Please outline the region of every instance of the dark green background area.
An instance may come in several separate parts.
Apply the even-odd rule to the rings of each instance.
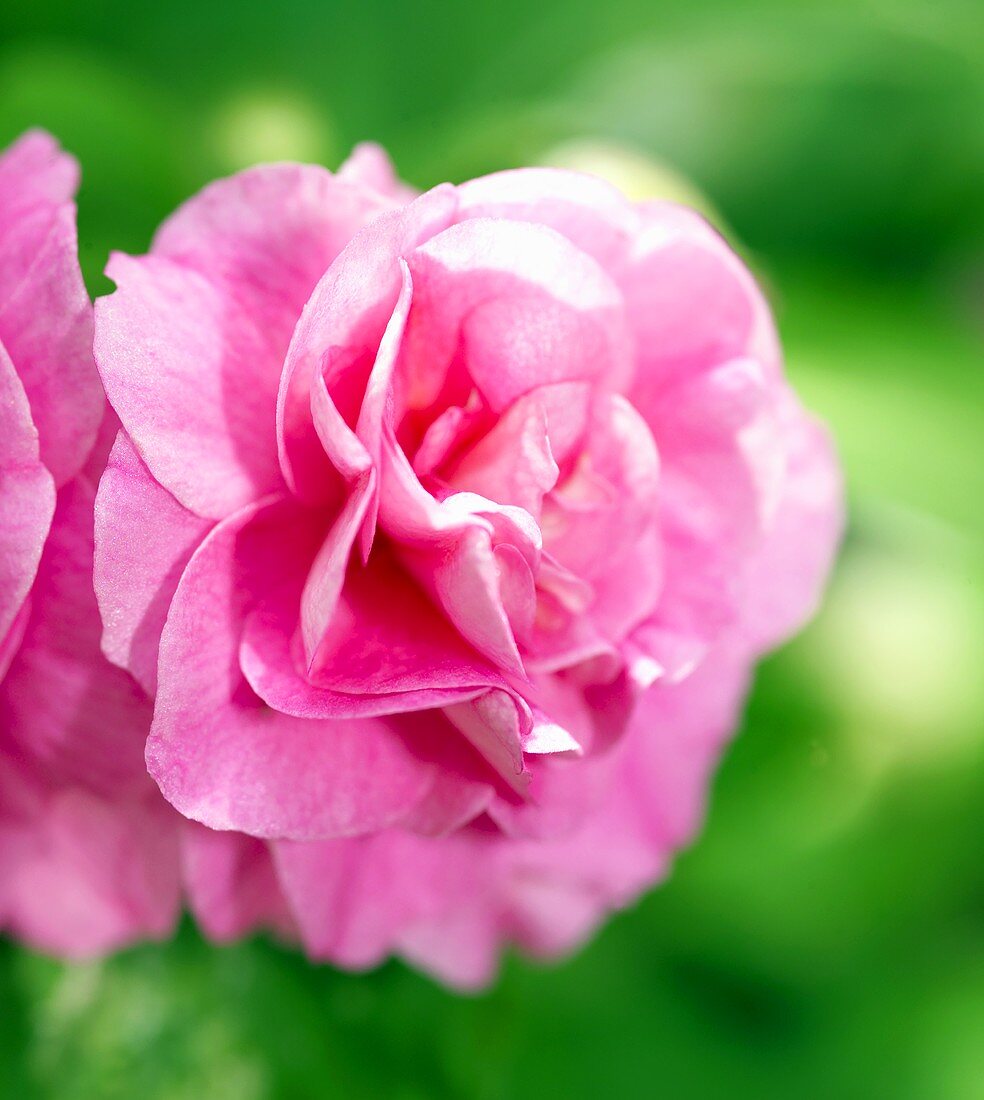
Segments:
[[[83,163],[79,242],[93,292],[109,289],[100,272],[110,247],[143,251],[158,221],[202,183],[256,159],[293,156],[337,164],[358,139],[385,142],[405,177],[421,186],[547,158],[558,143],[587,138],[623,143],[686,175],[707,197],[759,273],[776,307],[793,382],[834,427],[848,474],[852,524],[826,607],[808,631],[762,667],[743,726],[714,783],[705,833],[663,886],[611,922],[577,957],[549,968],[508,957],[500,982],[482,997],[457,998],[396,963],[368,976],[335,973],[261,938],[224,949],[207,946],[188,922],[173,943],[140,947],[107,961],[69,967],[0,941],[0,1096],[76,1098],[456,1097],[801,1097],[978,1100],[984,1097],[984,779],[981,400],[984,357],[984,12],[978,0],[933,3],[646,0],[502,0],[490,3],[169,0],[160,4],[5,1],[0,16],[0,145],[31,124],[48,126]]]

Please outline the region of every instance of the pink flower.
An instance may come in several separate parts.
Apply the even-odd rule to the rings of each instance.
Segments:
[[[171,814],[145,775],[140,751],[151,708],[127,675],[106,662],[99,649],[101,626],[92,585],[93,517],[98,458],[93,454],[105,404],[92,355],[92,311],[77,264],[74,195],[78,169],[47,134],[29,133],[0,156],[0,923],[38,947],[75,956],[100,951],[142,935],[166,933],[173,924],[178,899],[176,831]]]
[[[487,981],[503,941],[546,956],[571,948],[605,915],[657,879],[698,824],[707,774],[735,721],[752,662],[812,611],[840,529],[840,486],[828,441],[786,386],[769,311],[749,274],[723,241],[693,212],[665,203],[634,205],[600,180],[559,170],[519,170],[409,196],[378,149],[363,146],[338,174],[293,164],[257,168],[207,187],[162,226],[147,257],[113,256],[108,271],[119,289],[96,306],[96,361],[122,427],[98,491],[95,580],[107,654],[156,698],[146,760],[165,797],[189,819],[183,854],[189,898],[207,932],[223,939],[261,922],[295,932],[312,955],[359,968],[396,951],[458,985]]]

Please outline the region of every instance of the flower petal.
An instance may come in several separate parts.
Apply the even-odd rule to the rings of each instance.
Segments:
[[[843,487],[832,442],[824,427],[806,414],[790,391],[784,401],[780,421],[787,443],[787,462],[779,504],[745,582],[746,592],[742,617],[744,634],[759,652],[775,647],[802,625],[815,611],[844,526]]]
[[[493,410],[500,411],[534,387],[563,381],[592,380],[616,390],[631,371],[630,345],[619,290],[598,264],[551,228],[524,223],[480,217],[457,224],[431,238],[406,256],[414,282],[414,299],[405,340],[406,370],[414,385],[409,397],[410,407],[425,408],[439,398],[453,360],[459,353],[472,380]]]
[[[403,183],[398,177],[388,155],[380,145],[372,142],[363,142],[356,145],[352,152],[338,170],[338,179],[355,182],[401,204],[411,202],[419,193],[413,188]]]
[[[13,365],[0,343],[0,640],[8,650],[13,648],[12,629],[34,580],[54,510],[55,492],[51,476],[40,460],[37,434],[25,393]]]
[[[213,524],[185,508],[152,477],[124,430],[119,432],[100,482],[95,504],[95,543],[94,584],[103,623],[102,650],[111,663],[128,670],[152,697],[156,689],[158,645],[170,603],[181,575],[193,553]]]
[[[337,375],[362,372],[359,403],[376,351],[400,295],[403,279],[398,258],[450,223],[456,202],[453,187],[434,188],[404,208],[382,214],[353,238],[314,289],[292,336],[284,365],[277,407],[278,448],[285,481],[299,497],[314,502],[323,501],[334,483],[334,474],[312,421],[311,404],[312,382],[318,373],[331,373],[326,380],[333,399],[338,404],[334,390]],[[328,372],[324,369],[333,362],[337,365]]]
[[[41,457],[60,486],[80,470],[93,443],[105,403],[92,355],[92,308],[79,269],[74,205],[71,201],[78,183],[78,166],[49,135],[34,130],[0,156],[0,341],[9,353],[26,392],[40,439]]]
[[[377,836],[312,844],[279,842],[273,846],[281,884],[290,902],[305,947],[313,957],[328,959],[336,964],[359,969],[378,964],[392,948],[395,939],[404,928],[429,915],[458,889],[463,888],[467,870],[463,850],[456,861],[441,842],[392,829]]]
[[[119,289],[97,305],[96,356],[108,395],[139,452],[155,477],[186,507],[207,518],[220,518],[281,486],[276,439],[276,400],[283,364],[293,328],[319,278],[356,230],[387,205],[382,198],[315,167],[281,165],[256,168],[209,186],[168,220],[155,238],[152,255],[136,259],[115,255],[106,270]]]
[[[54,520],[31,596],[31,612],[19,650],[12,661],[0,694],[0,744],[31,759],[41,761],[52,780],[82,784],[104,795],[147,788],[147,781],[142,759],[143,743],[150,724],[150,705],[130,676],[110,664],[100,651],[101,624],[92,585],[94,488],[80,475],[59,492]]]
[[[696,212],[664,202],[645,204],[642,208],[642,230],[634,241],[630,259],[618,275],[637,349],[638,366],[629,398],[652,425],[650,410],[669,386],[730,361],[746,357],[758,361],[770,380],[775,380],[779,372],[778,344],[768,307],[752,276],[723,240]]]
[[[164,939],[173,931],[179,912],[178,849],[174,815],[153,789],[139,798],[106,799],[80,788],[52,788],[20,767],[15,774],[0,764],[0,852],[4,861],[0,900],[0,922],[36,949],[71,958],[84,958],[114,950],[142,938]]]
[[[192,912],[208,937],[219,942],[231,941],[262,927],[290,933],[293,921],[281,892],[268,843],[239,833],[210,830],[194,822],[184,821],[181,834],[182,878]]]
[[[272,711],[251,691],[240,670],[239,653],[243,618],[272,577],[302,574],[316,547],[321,528],[294,505],[276,501],[250,507],[218,525],[197,550],[178,585],[161,641],[156,711],[147,751],[148,767],[165,795],[183,814],[212,828],[234,829],[257,836],[306,839],[350,835],[384,828],[409,810],[429,787],[432,770],[415,757],[391,723],[371,718],[332,721],[299,719]]]
[[[769,383],[758,361],[738,359],[675,382],[650,409],[650,423],[659,442],[662,470],[659,505],[664,577],[659,604],[633,632],[633,644],[674,678],[685,676],[741,614],[744,575],[760,547],[778,506],[785,474],[786,447],[778,412],[779,391]]]
[[[631,203],[612,185],[597,177],[555,168],[523,168],[498,172],[463,183],[459,188],[459,218],[496,218],[536,223],[554,229],[608,270],[617,272],[629,250],[633,236],[638,232],[639,215]]]

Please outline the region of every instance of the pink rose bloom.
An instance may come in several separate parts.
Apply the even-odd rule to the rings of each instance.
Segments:
[[[146,777],[140,753],[150,708],[131,678],[108,663],[99,651],[101,626],[92,585],[94,478],[89,467],[106,406],[92,356],[92,311],[77,262],[74,196],[78,167],[47,134],[33,132],[0,155],[0,924],[39,948],[69,955],[91,954],[148,934],[164,934],[173,926],[178,900],[177,847],[172,815]]]
[[[121,427],[97,496],[95,584],[104,622],[103,651],[155,697],[146,763],[165,796],[187,819],[183,864],[191,904],[207,933],[223,939],[262,923],[295,933],[312,956],[364,968],[394,951],[460,987],[487,982],[504,942],[546,957],[571,949],[606,915],[658,879],[698,824],[708,775],[736,720],[753,660],[799,625],[814,607],[840,528],[840,486],[829,442],[788,389],[768,308],[746,268],[694,212],[666,203],[633,204],[599,179],[551,169],[507,172],[414,196],[398,183],[380,150],[363,146],[338,174],[290,163],[257,168],[209,186],[162,225],[148,256],[114,255],[107,270],[119,289],[96,305],[96,359]]]

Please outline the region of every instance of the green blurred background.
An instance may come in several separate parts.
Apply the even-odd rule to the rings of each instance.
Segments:
[[[810,1097],[969,1100],[984,1097],[984,782],[981,403],[984,342],[984,7],[978,1],[793,3],[752,0],[507,0],[454,4],[344,0],[104,2],[5,0],[0,15],[0,145],[31,124],[48,126],[84,163],[79,232],[86,274],[98,294],[109,247],[143,251],[158,220],[206,180],[260,159],[299,158],[336,165],[357,139],[385,142],[405,177],[421,186],[523,163],[587,156],[555,147],[587,139],[623,145],[680,173],[705,195],[759,273],[776,307],[794,383],[834,427],[848,473],[851,527],[825,610],[807,632],[762,667],[743,727],[715,782],[706,830],[663,887],[611,922],[575,959],[547,968],[510,957],[497,987],[477,998],[456,998],[396,963],[359,977],[317,967],[261,938],[220,950],[204,944],[189,923],[171,945],[142,947],[104,962],[69,967],[0,941],[0,1096],[77,1098],[454,1097]],[[648,171],[630,162],[619,169],[644,190]]]

